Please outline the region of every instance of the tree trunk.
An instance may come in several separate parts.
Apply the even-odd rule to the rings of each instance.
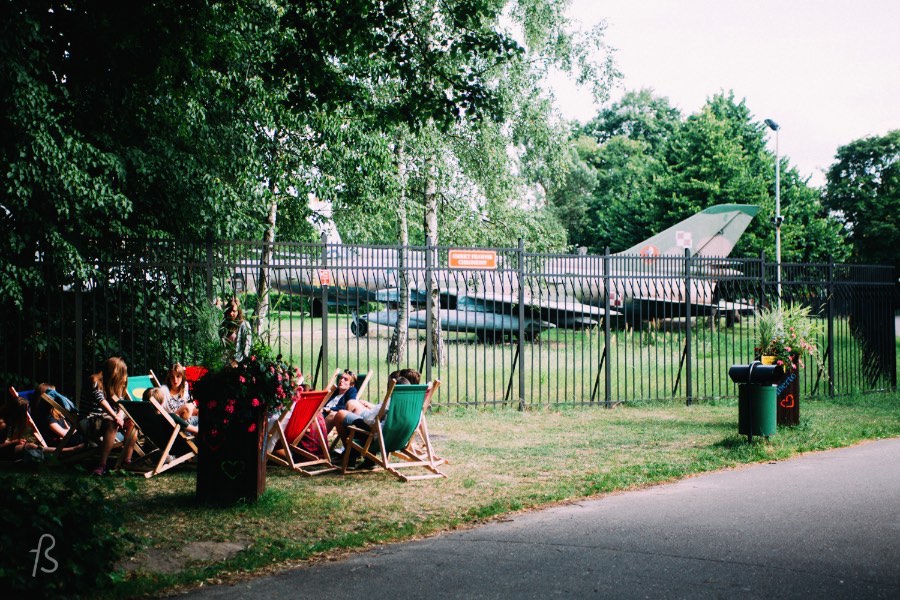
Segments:
[[[260,263],[257,287],[258,301],[256,314],[253,320],[255,339],[262,339],[262,334],[266,329],[266,322],[269,305],[269,268],[273,259],[276,221],[277,213],[277,197],[273,191],[264,240],[264,244]]]
[[[408,337],[409,289],[409,279],[407,271],[407,258],[409,238],[406,199],[406,168],[404,155],[401,142],[398,142],[396,148],[397,166],[400,189],[397,214],[399,223],[398,274],[399,300],[397,310],[397,321],[389,345],[387,356],[387,362],[400,368],[405,356]]]
[[[437,226],[437,193],[435,168],[433,155],[426,158],[425,169],[426,184],[425,189],[425,225],[426,251],[431,254],[431,270],[428,276],[430,280],[431,312],[429,318],[431,333],[431,354],[430,361],[432,366],[442,364],[444,356],[439,313],[440,309],[439,292],[436,271],[438,264],[438,254],[436,247],[438,243]]]

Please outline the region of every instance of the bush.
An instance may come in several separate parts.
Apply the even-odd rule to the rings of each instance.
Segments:
[[[39,474],[18,472],[1,476],[0,483],[5,490],[4,509],[0,518],[0,579],[10,597],[27,594],[42,597],[96,596],[99,591],[107,589],[114,579],[113,565],[124,553],[132,539],[124,532],[121,517],[104,497],[104,489],[113,483],[80,476],[64,479],[43,477]]]

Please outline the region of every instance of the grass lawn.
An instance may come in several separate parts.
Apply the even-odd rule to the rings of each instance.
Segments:
[[[139,540],[110,594],[119,597],[155,593],[174,586],[223,581],[379,543],[407,539],[471,525],[506,514],[681,478],[693,474],[755,462],[785,459],[799,453],[850,445],[864,440],[900,436],[900,394],[894,393],[802,402],[800,427],[781,429],[768,441],[755,438],[753,445],[737,434],[737,402],[723,401],[686,407],[681,403],[626,404],[612,410],[597,408],[562,408],[530,410],[445,409],[428,416],[435,450],[452,461],[443,467],[449,478],[402,484],[382,471],[343,477],[335,474],[306,479],[278,467],[269,467],[267,493],[257,505],[218,509],[197,506],[194,501],[195,475],[193,471],[170,472],[149,480],[124,475],[118,479],[111,500],[127,514],[127,528]],[[159,567],[159,557],[175,555],[190,542],[237,542],[243,549],[224,561],[181,559],[176,567]],[[66,478],[50,470],[39,476]]]

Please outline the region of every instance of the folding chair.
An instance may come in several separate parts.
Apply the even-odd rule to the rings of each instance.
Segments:
[[[270,427],[268,435],[275,438],[276,442],[272,450],[267,453],[267,458],[275,462],[307,476],[313,476],[337,470],[330,460],[326,433],[320,426],[316,418],[333,394],[334,387],[325,390],[300,392],[296,395],[294,403]],[[307,430],[312,430],[323,456],[318,456],[301,446],[300,442]]]
[[[120,401],[119,405],[142,433],[146,441],[150,442],[160,450],[160,455],[155,464],[150,470],[144,473],[145,477],[149,478],[168,470],[191,459],[197,455],[198,451],[197,447],[192,439],[185,435],[181,428],[154,398],[150,398],[148,402],[140,401]],[[144,458],[149,457],[149,452]]]
[[[127,388],[127,392],[132,401],[142,401],[144,391],[147,389],[160,386],[159,381],[151,369],[148,375],[137,375],[128,377]]]
[[[38,396],[35,390],[17,392],[14,387],[9,387],[9,393],[16,397],[25,398],[28,402],[27,422],[37,442],[45,452],[53,452],[63,463],[79,460],[94,452],[96,448],[86,443],[84,449],[67,449],[68,444],[72,437],[78,431],[78,420],[75,415],[47,394]],[[51,438],[52,432],[41,415],[36,422],[31,411],[37,408],[37,403],[47,403],[47,410],[56,409],[65,421],[68,429],[67,434],[57,442],[56,446],[51,446],[47,440]]]
[[[423,431],[425,454],[415,453],[408,448],[413,435],[419,428],[424,412],[426,396],[430,388],[436,390],[440,385],[440,381],[436,380],[428,385],[396,385],[392,381],[374,423],[369,430],[354,426],[348,426],[348,445],[342,465],[342,473],[348,473],[350,453],[357,452],[363,458],[386,470],[403,481],[447,477],[438,468],[426,427]],[[418,475],[406,475],[399,470],[409,468],[423,468],[429,473]]]
[[[356,385],[357,393],[356,398],[361,400],[364,398],[364,394],[373,375],[372,371],[367,373],[358,373]],[[333,375],[330,385],[325,389],[335,388],[337,379],[342,372],[340,369],[337,369]],[[330,443],[330,450],[333,451],[335,450],[339,441],[341,441],[339,437],[335,436]]]
[[[433,386],[427,391],[420,424],[407,446],[406,450],[412,454],[421,455],[426,444],[426,439],[430,444],[430,439],[428,433],[426,414],[431,405],[432,399],[435,392],[439,386]],[[439,465],[449,463],[448,458],[434,456],[435,465]]]

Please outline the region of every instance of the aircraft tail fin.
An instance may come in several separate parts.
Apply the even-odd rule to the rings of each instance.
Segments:
[[[706,256],[723,257],[729,255],[740,237],[759,210],[758,206],[748,205],[724,204],[710,207],[667,229],[619,254],[650,256],[683,256],[685,248],[690,249],[692,256]]]

